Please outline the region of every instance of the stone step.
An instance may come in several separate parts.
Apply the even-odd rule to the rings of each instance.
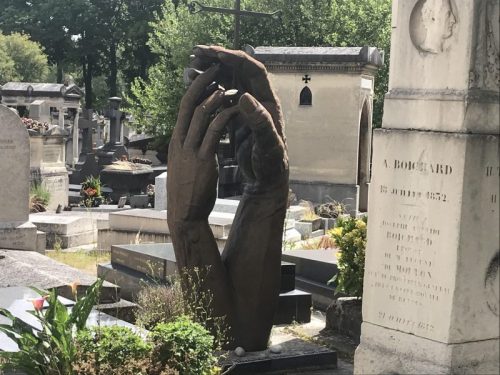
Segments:
[[[120,212],[113,212],[109,214],[109,221],[110,229],[114,230],[169,234],[169,230],[167,222],[167,210],[160,211],[152,209],[132,209]],[[226,238],[229,233],[233,219],[230,215],[222,213],[218,213],[209,216],[209,224],[215,238]]]
[[[273,322],[274,325],[289,324],[294,322],[301,323],[309,323],[311,319],[312,298],[311,294],[297,289],[280,294],[276,313]]]

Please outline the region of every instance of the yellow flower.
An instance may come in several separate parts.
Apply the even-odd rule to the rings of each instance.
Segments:
[[[332,237],[333,236],[340,236],[338,237],[342,236],[343,230],[343,228],[341,227],[337,227],[331,230]]]
[[[336,258],[339,259],[340,259],[341,255],[341,251],[337,251],[335,254]]]
[[[366,223],[362,220],[357,220],[356,223],[356,228],[362,230],[366,229]]]

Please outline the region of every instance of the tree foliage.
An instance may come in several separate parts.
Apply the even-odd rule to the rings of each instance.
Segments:
[[[374,113],[374,126],[380,126],[382,117],[383,96],[387,89],[390,37],[390,20],[391,4],[390,0],[297,0],[293,1],[281,0],[243,0],[241,5],[243,9],[265,12],[283,11],[279,20],[264,18],[243,17],[241,27],[241,46],[248,44],[254,46],[376,46],[385,52],[386,64],[379,72],[376,78]],[[159,135],[169,136],[174,126],[179,102],[183,91],[182,72],[188,61],[191,48],[197,44],[218,44],[228,47],[232,46],[233,30],[233,16],[210,13],[189,14],[187,7],[188,1],[181,1],[178,7],[174,6],[171,1],[167,0],[160,14],[152,25],[153,30],[148,43],[158,59],[157,64],[150,68],[147,79],[141,78],[135,80],[131,88],[131,94],[128,99],[129,109],[134,115],[139,129],[146,132]],[[212,6],[232,8],[235,3],[231,0],[207,0],[202,3]]]
[[[26,35],[16,33],[9,35],[0,34],[0,85],[10,81],[15,81],[38,82],[43,81],[47,76],[49,69],[47,58],[39,44],[29,39]]]

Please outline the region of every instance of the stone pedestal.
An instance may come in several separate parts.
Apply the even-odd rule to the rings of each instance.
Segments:
[[[394,1],[390,83],[385,105],[384,128],[374,133],[373,175],[370,189],[368,234],[363,302],[363,320],[361,342],[355,357],[355,374],[397,373],[402,374],[495,374],[499,374],[499,174],[499,66],[498,1],[462,1],[457,8],[454,1],[430,0]]]

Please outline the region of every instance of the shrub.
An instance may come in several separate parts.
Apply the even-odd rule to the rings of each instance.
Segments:
[[[136,317],[137,323],[147,329],[151,329],[157,324],[170,322],[182,315],[188,316],[193,321],[200,324],[211,332],[214,337],[214,349],[221,349],[228,342],[228,328],[225,317],[214,317],[213,310],[213,294],[203,288],[204,281],[210,271],[210,268],[194,268],[181,270],[182,277],[177,274],[169,280],[169,285],[146,285],[141,291],[138,296],[138,303],[140,307],[136,313]]]
[[[31,327],[5,309],[0,309],[0,315],[9,319],[13,325],[0,325],[0,330],[16,343],[19,348],[18,352],[0,352],[0,358],[4,359],[4,363],[0,363],[0,369],[26,372],[28,374],[71,374],[73,365],[76,355],[76,346],[74,342],[75,333],[84,329],[88,317],[93,307],[96,303],[103,280],[99,279],[88,289],[85,297],[78,299],[70,311],[66,306],[59,301],[55,289],[48,294],[44,291],[36,290],[42,297],[33,300],[34,312],[30,312],[37,320],[41,328],[40,330]],[[44,302],[48,302],[48,308],[43,308]]]
[[[339,250],[338,261],[337,263],[339,271],[328,283],[336,282],[335,292],[336,294],[340,292],[350,296],[361,297],[363,290],[364,264],[365,262],[366,237],[367,219],[366,215],[360,219],[342,216],[338,218],[335,228],[331,229],[328,233],[334,240]]]
[[[166,285],[148,285],[141,289],[137,297],[137,302],[139,306],[135,313],[136,320],[136,324],[149,330],[159,323],[163,323],[170,322],[183,313],[183,304],[182,293],[180,289],[179,283],[174,283],[170,286]]]
[[[30,200],[29,205],[30,209],[30,213],[45,212],[48,204],[50,200],[50,192],[43,186],[39,183],[33,183],[30,188]]]
[[[82,360],[88,360],[92,357],[97,360],[99,364],[107,365],[112,369],[118,369],[128,361],[134,362],[146,358],[151,349],[150,345],[144,342],[142,338],[127,327],[117,326],[105,326],[103,327],[95,327],[89,330],[83,330],[77,336],[76,341],[79,355],[77,356]]]
[[[150,338],[154,346],[154,359],[175,369],[182,375],[189,375],[212,374],[217,359],[212,355],[212,349],[214,342],[213,336],[201,325],[192,321],[188,316],[182,316],[169,323],[160,323],[150,332]]]

